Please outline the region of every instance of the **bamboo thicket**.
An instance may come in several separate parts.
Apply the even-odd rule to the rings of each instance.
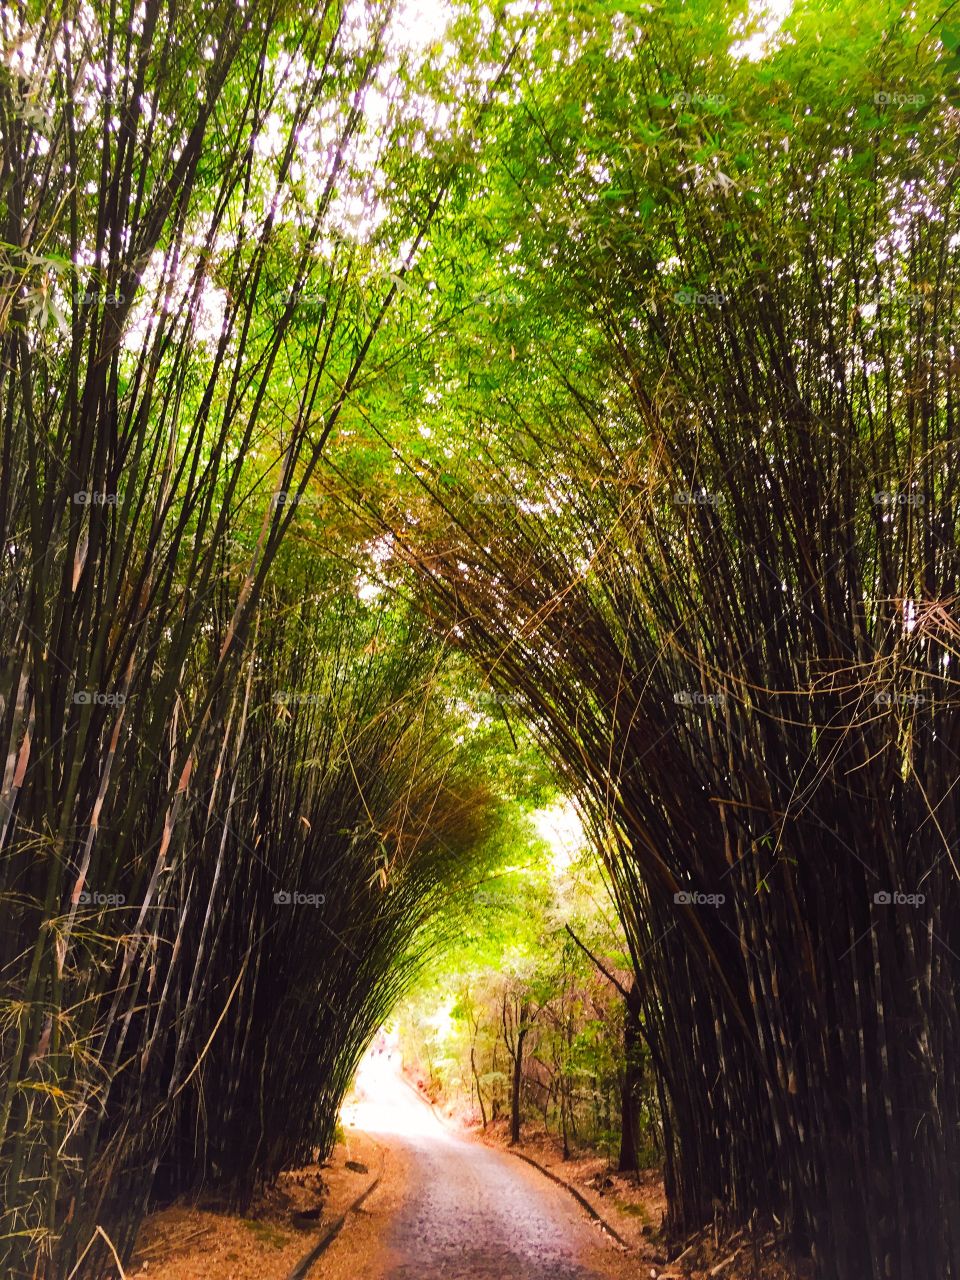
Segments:
[[[325,1146],[350,1064],[401,975],[411,933],[435,889],[449,815],[433,737],[419,758],[411,748],[410,690],[427,677],[416,643],[408,661],[349,656],[358,623],[344,613],[343,649],[309,632],[323,610],[307,610],[294,643],[286,620],[297,602],[265,591],[284,538],[312,517],[311,481],[444,191],[451,162],[436,134],[418,155],[392,145],[414,127],[416,71],[393,40],[389,4],[178,4],[15,4],[0,13],[0,532],[0,721],[4,766],[0,805],[0,1036],[0,1271],[33,1279],[114,1273],[102,1228],[125,1255],[157,1172],[170,1191],[218,1178],[237,1202],[305,1144]],[[296,1065],[310,1066],[302,1129],[277,1134],[277,1094]],[[273,909],[288,876],[290,890],[328,882],[330,903],[300,945],[306,913]],[[251,1072],[270,1067],[269,1110],[231,1135],[220,1130],[251,1104]],[[284,706],[273,697],[305,671],[317,704]],[[380,843],[386,885],[368,884],[363,872]],[[296,1044],[281,1047],[297,1008]],[[418,110],[443,93],[437,76]],[[194,1127],[202,1096],[210,1130]],[[288,759],[288,751],[310,751],[315,764]]]
[[[430,612],[522,706],[591,822],[615,887],[642,994],[644,1033],[663,1088],[671,1226],[680,1233],[712,1219],[736,1227],[764,1216],[814,1253],[823,1280],[960,1276],[958,1025],[958,582],[957,111],[942,91],[943,48],[920,17],[892,42],[870,29],[848,59],[838,27],[816,32],[797,18],[794,41],[759,65],[706,50],[682,16],[664,10],[635,32],[597,18],[561,56],[568,79],[533,84],[498,157],[510,205],[491,176],[475,198],[512,249],[498,264],[509,298],[455,345],[458,371],[432,421],[439,448],[408,458],[414,484],[380,511],[398,558],[418,576]],[[815,34],[822,75],[803,78]],[[357,494],[356,503],[375,515],[376,498]],[[465,421],[468,444],[448,458]],[[573,120],[567,102],[590,106]]]

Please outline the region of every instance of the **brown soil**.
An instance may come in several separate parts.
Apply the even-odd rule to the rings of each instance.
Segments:
[[[381,1169],[382,1155],[378,1144],[368,1136],[349,1130],[344,1143],[338,1144],[328,1164],[307,1166],[281,1175],[277,1185],[260,1198],[247,1217],[222,1213],[210,1204],[176,1205],[150,1215],[144,1222],[127,1275],[159,1280],[283,1280],[337,1217],[361,1194]],[[366,1168],[347,1168],[347,1160]]]

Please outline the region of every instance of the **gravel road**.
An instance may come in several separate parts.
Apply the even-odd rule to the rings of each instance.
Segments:
[[[368,1059],[360,1079],[360,1102],[344,1120],[374,1136],[384,1149],[384,1177],[360,1212],[351,1216],[341,1234],[311,1273],[311,1280],[485,1280],[616,1280],[627,1273],[619,1250],[584,1215],[569,1194],[514,1157],[453,1134],[442,1126],[430,1108],[400,1079],[386,1057]]]

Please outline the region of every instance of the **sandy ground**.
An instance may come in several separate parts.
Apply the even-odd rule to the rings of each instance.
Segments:
[[[661,1233],[667,1207],[662,1175],[658,1169],[643,1170],[639,1175],[617,1173],[606,1158],[588,1150],[577,1152],[564,1161],[560,1138],[529,1129],[517,1149],[579,1192],[630,1246],[635,1276],[660,1280],[811,1280],[813,1269],[810,1260],[788,1256],[777,1244],[771,1232],[759,1228],[755,1241],[741,1231],[725,1237],[708,1228],[680,1244],[668,1242]],[[481,1141],[504,1149],[509,1139],[505,1122],[489,1125],[486,1131],[473,1130]]]
[[[662,1250],[656,1244],[666,1213],[666,1200],[662,1174],[658,1168],[647,1169],[638,1174],[619,1174],[610,1160],[590,1149],[576,1150],[564,1160],[561,1140],[554,1135],[528,1128],[515,1149],[509,1144],[509,1121],[488,1124],[486,1131],[474,1126],[471,1131],[476,1140],[507,1151],[515,1150],[530,1158],[579,1192],[602,1218],[609,1222],[639,1256],[652,1262],[663,1261]]]
[[[618,1246],[593,1225],[567,1192],[512,1156],[449,1130],[398,1073],[396,1060],[373,1054],[362,1066],[352,1101],[343,1112],[346,1140],[329,1166],[290,1173],[249,1219],[190,1207],[175,1207],[150,1216],[144,1226],[128,1276],[164,1280],[283,1280],[338,1215],[350,1206],[379,1173],[382,1180],[361,1207],[350,1213],[341,1233],[310,1270],[310,1280],[548,1280],[626,1280],[637,1275]],[[323,1199],[323,1215],[306,1229],[293,1215],[316,1209]],[[365,1166],[365,1174],[346,1168],[347,1159]]]
[[[661,1170],[647,1169],[638,1175],[617,1173],[609,1159],[588,1148],[573,1151],[565,1160],[560,1138],[532,1125],[525,1126],[521,1141],[516,1148],[509,1144],[508,1120],[502,1118],[482,1130],[474,1117],[452,1106],[434,1111],[449,1128],[467,1130],[473,1139],[505,1152],[522,1154],[575,1190],[630,1247],[631,1276],[654,1280],[810,1280],[814,1271],[809,1259],[790,1257],[777,1243],[771,1230],[760,1227],[755,1239],[741,1230],[725,1237],[709,1227],[680,1243],[668,1241],[662,1232],[667,1206]],[[419,1079],[415,1081],[422,1097],[427,1097],[427,1081]]]

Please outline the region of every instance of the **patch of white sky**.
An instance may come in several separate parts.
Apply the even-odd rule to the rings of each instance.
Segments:
[[[269,216],[307,229],[326,191],[341,148],[345,162],[337,178],[323,234],[317,246],[320,257],[331,261],[339,239],[368,243],[389,214],[389,182],[380,164],[384,134],[400,109],[411,124],[423,122],[436,135],[448,134],[454,124],[451,106],[405,90],[401,103],[398,97],[400,63],[418,62],[439,44],[443,59],[452,62],[457,48],[443,39],[457,10],[443,0],[403,0],[394,9],[385,39],[386,55],[359,103],[333,98],[320,102],[296,128],[296,153],[291,163],[289,179],[281,189],[271,177],[288,144],[290,123],[302,94],[318,73],[300,50],[283,50],[274,57],[270,73],[277,93],[276,108],[268,113],[254,141],[254,154],[260,162],[261,204],[249,212],[244,234],[256,234],[256,223]],[[226,319],[227,295],[207,277],[193,318],[195,338],[211,346],[220,339]],[[131,318],[124,344],[133,350],[142,344],[156,306],[156,292],[166,267],[162,257],[150,261],[143,275],[143,299]],[[373,9],[363,0],[352,0],[343,25],[340,49],[342,56],[363,58],[374,38]],[[167,309],[177,309],[190,280],[200,237],[179,265]],[[362,125],[343,148],[346,117],[356,104],[362,107]],[[408,239],[382,267],[394,271],[407,261],[414,242]],[[411,135],[411,146],[425,148],[429,140],[422,126]],[[242,229],[238,226],[221,237],[220,249],[227,249]]]
[[[452,23],[465,10],[449,0],[400,0],[393,9],[385,41],[386,55],[362,98],[363,125],[351,141],[328,215],[326,233],[317,247],[319,256],[331,260],[338,238],[369,244],[390,212],[391,184],[380,163],[382,146],[399,120],[401,144],[420,151],[456,131],[469,108],[469,89],[490,82],[498,66],[460,67],[457,43],[447,37]],[[286,146],[291,118],[305,89],[318,74],[299,49],[278,52],[271,69],[278,107],[265,120],[253,146],[260,163],[261,208],[249,211],[245,237],[256,231],[255,222],[271,214],[305,230],[325,190],[342,141],[345,118],[352,105],[335,98],[319,102],[297,129],[297,150],[288,181],[278,190],[275,174],[277,160]],[[201,227],[185,241],[172,283],[164,256],[155,253],[142,270],[140,297],[129,318],[125,344],[131,350],[140,347],[158,310],[180,310],[205,240]],[[782,29],[793,0],[753,0],[734,28],[734,57],[757,60],[776,50],[788,38]],[[28,81],[30,100],[44,102],[43,61],[33,30],[27,25],[11,26],[8,10],[0,23],[0,60]],[[213,347],[221,336],[226,319],[227,295],[206,275],[191,319],[197,341]],[[456,106],[404,87],[400,69],[429,59],[447,73],[450,86],[464,89]],[[79,122],[89,124],[113,90],[101,60],[86,57],[75,103]],[[364,0],[349,0],[342,53],[362,56],[373,38],[374,9]],[[919,191],[915,200],[892,199],[902,222],[878,248],[878,260],[904,250],[910,222],[924,202]],[[83,0],[71,18],[72,38],[95,51],[102,37],[94,10]],[[633,57],[641,30],[622,15],[614,15],[611,57]],[[372,270],[390,273],[409,263],[414,241],[406,239]],[[520,19],[536,10],[536,0],[515,0],[507,6],[507,17]],[[583,161],[600,187],[611,177],[605,165],[585,155]],[[218,247],[227,252],[242,229],[238,225],[222,233]],[[81,248],[74,264],[82,269],[95,266],[92,250]],[[489,34],[496,23],[492,9],[480,9],[481,30]],[[577,57],[584,41],[571,34],[567,58]],[[145,10],[142,2],[133,13],[134,28],[142,26]],[[147,98],[141,103],[146,121],[152,117],[155,105]],[[54,280],[64,303],[71,283]],[[216,48],[209,41],[203,56],[213,58]],[[679,265],[673,261],[661,264],[667,272]],[[59,56],[66,56],[61,37]]]
[[[565,877],[572,865],[581,855],[586,845],[586,838],[580,817],[573,803],[564,797],[549,806],[536,810],[532,816],[533,825],[538,835],[548,847],[551,870],[555,877]]]
[[[762,59],[788,41],[789,37],[782,28],[793,7],[793,0],[751,0],[746,15],[734,25],[734,32],[739,38],[731,45],[730,52],[734,58],[752,60]]]
[[[363,550],[367,561],[366,567],[359,569],[355,581],[355,589],[358,598],[365,603],[374,604],[385,594],[386,588],[384,578],[392,558],[392,545],[389,537],[384,536],[368,541]]]
[[[434,141],[451,137],[471,109],[471,87],[490,83],[500,70],[496,64],[467,68],[458,65],[458,44],[447,37],[452,23],[465,9],[446,0],[400,0],[393,7],[384,40],[385,55],[358,102],[329,101],[321,104],[296,130],[297,154],[291,168],[291,181],[282,192],[265,187],[260,217],[272,216],[306,227],[326,190],[331,169],[342,146],[346,115],[356,104],[361,107],[362,123],[343,152],[345,163],[338,177],[318,250],[330,262],[341,239],[369,245],[391,212],[392,189],[381,162],[385,137],[418,154],[429,150]],[[294,111],[298,94],[315,74],[299,51],[277,55],[274,68],[278,81],[284,85],[282,108],[269,114],[254,149],[269,170],[287,144],[289,115]],[[344,22],[340,50],[345,57],[364,57],[374,38],[374,10],[363,0],[350,0]],[[443,100],[412,89],[400,72],[429,60],[447,75],[450,87],[464,90]],[[413,237],[395,246],[387,260],[373,263],[372,272],[393,272],[412,265]],[[517,18],[534,11],[537,0],[515,0],[507,6],[508,17]],[[491,9],[484,5],[479,16],[481,29],[489,35],[497,22]]]

